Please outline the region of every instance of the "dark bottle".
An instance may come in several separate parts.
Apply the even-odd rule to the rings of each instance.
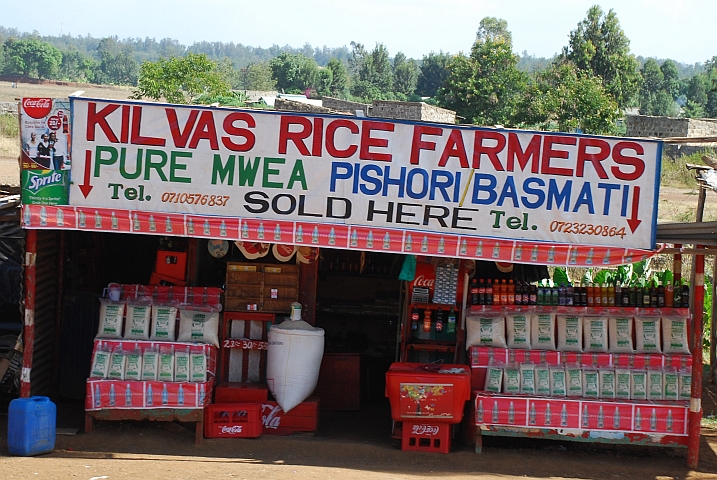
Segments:
[[[436,333],[441,333],[443,330],[443,312],[441,308],[439,308],[436,315],[435,330]]]
[[[546,287],[543,285],[539,285],[538,287],[537,285],[536,305],[544,305],[546,304]],[[549,301],[547,303],[548,304],[551,302]]]
[[[558,305],[563,306],[567,305],[566,296],[566,288],[565,286],[562,282],[558,288],[558,298],[559,302]]]
[[[649,290],[650,294],[650,305],[648,305],[652,308],[656,308],[658,303],[657,294],[657,289],[654,282],[652,282]]]
[[[683,284],[681,288],[681,307],[684,308],[689,308],[689,301],[690,295],[689,290],[689,286],[685,284]]]
[[[420,314],[418,309],[414,308],[411,312],[411,330],[413,331],[417,331],[418,329],[418,322],[420,319]]]
[[[557,286],[553,286],[550,290],[551,290],[551,301],[550,305],[557,306],[560,304],[559,295],[559,289]]]
[[[529,304],[532,305],[537,305],[538,303],[538,286],[530,283],[529,288],[530,288],[529,295]]]
[[[645,307],[649,307],[650,305],[650,289],[649,284],[645,284],[643,288],[642,295],[642,304],[639,306]]]
[[[630,306],[630,294],[631,290],[629,286],[628,287],[627,285],[622,287],[621,294],[622,295],[621,300],[621,306],[626,307]]]
[[[515,299],[514,301],[515,305],[522,305],[523,303],[523,283],[519,281],[515,283]]]
[[[529,282],[524,282],[523,285],[523,294],[522,303],[523,305],[527,305],[534,304],[534,302],[531,303],[531,295],[533,286],[528,283]]]
[[[569,282],[566,287],[566,294],[565,292],[566,304],[568,306],[575,306],[576,304],[574,300],[575,291],[575,287],[573,287],[572,283]]]
[[[487,305],[491,305],[493,302],[493,290],[492,286],[491,279],[487,279],[487,282],[485,288],[485,300],[484,304]]]
[[[588,304],[588,298],[587,287],[585,286],[581,286],[580,289],[580,306],[587,306]]]
[[[615,283],[614,292],[614,305],[618,307],[622,305],[622,286],[620,282],[616,281]]]
[[[481,278],[478,283],[478,304],[481,305],[485,305],[486,303],[486,286],[484,281],[485,280]]]
[[[637,306],[638,295],[638,290],[637,286],[633,286],[630,290],[629,297],[629,306],[633,307]]]
[[[471,284],[470,290],[471,298],[471,304],[474,305],[478,305],[479,303],[479,290],[478,286],[477,279],[473,278]]]
[[[456,329],[456,316],[454,308],[452,306],[448,315],[447,324],[447,334],[451,335],[455,335]]]
[[[665,306],[665,288],[664,286],[661,282],[657,288],[657,307],[660,308],[664,308]]]

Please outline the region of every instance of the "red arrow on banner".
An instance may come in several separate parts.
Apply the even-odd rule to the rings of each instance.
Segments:
[[[637,218],[639,205],[640,189],[639,185],[634,187],[631,217],[627,221],[627,222],[633,234],[642,221]]]
[[[91,168],[91,151],[87,149],[86,153],[84,175],[84,183],[80,184],[79,188],[86,199],[93,188],[90,184]]]

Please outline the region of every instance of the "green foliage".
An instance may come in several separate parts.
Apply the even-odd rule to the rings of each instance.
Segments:
[[[564,48],[562,56],[571,61],[581,70],[589,72],[594,76],[601,77],[607,91],[617,101],[619,108],[625,108],[631,104],[638,92],[640,81],[638,70],[638,62],[629,50],[629,40],[622,29],[615,13],[611,8],[606,15],[598,5],[590,8],[585,19],[579,23],[577,29],[570,33],[568,46]]]
[[[408,59],[402,52],[398,52],[394,58],[393,65],[393,88],[395,92],[406,96],[410,95],[415,91],[418,77],[419,69],[416,61],[412,59]]]
[[[0,137],[9,138],[18,138],[19,134],[19,127],[18,120],[17,116],[8,114],[0,114]]]
[[[553,280],[554,284],[558,285],[562,284],[567,285],[570,281],[567,272],[564,268],[560,267],[556,267],[553,272]]]
[[[439,89],[443,86],[448,76],[448,66],[452,58],[450,54],[441,52],[437,53],[431,52],[428,56],[424,56],[420,66],[420,71],[417,79],[416,90],[417,94],[423,96],[434,97]]]
[[[524,91],[528,76],[516,68],[518,57],[512,51],[507,35],[490,35],[486,34],[486,38],[477,38],[469,56],[459,55],[455,56],[449,66],[449,75],[443,87],[438,91],[437,99],[442,107],[456,111],[459,116],[463,117],[470,123],[481,125],[494,125],[499,124],[509,126],[513,125],[517,107]]]
[[[694,172],[687,169],[687,164],[700,165],[704,164],[701,157],[708,152],[699,152],[688,156],[682,156],[676,159],[668,158],[663,158],[661,165],[661,172],[660,185],[664,187],[696,188],[697,184],[695,178]]]
[[[354,75],[355,80],[351,86],[351,94],[366,101],[374,99],[395,99],[393,92],[393,71],[389,57],[388,51],[384,45],[380,43],[370,52],[366,51],[362,44],[351,44],[354,48],[349,65]]]
[[[325,69],[331,72],[331,81],[325,93],[331,96],[343,97],[348,93],[349,78],[348,71],[344,63],[336,58],[332,58],[328,62]]]
[[[34,38],[17,40],[13,38],[8,38],[3,45],[5,60],[5,73],[13,75],[21,75],[26,77],[35,76],[40,79],[53,78],[57,73],[62,60],[62,54],[60,50],[46,42],[42,42]]]
[[[303,93],[307,90],[317,88],[320,79],[318,67],[315,61],[302,54],[293,54],[284,52],[269,62],[273,77],[279,90],[285,93]]]
[[[229,92],[229,94],[223,95],[212,95],[208,93],[201,94],[195,99],[193,103],[203,105],[207,105],[218,104],[222,106],[226,106],[239,107],[246,106],[246,96],[240,92]]]
[[[164,99],[170,103],[189,104],[194,103],[202,94],[210,97],[229,96],[231,90],[229,85],[224,79],[215,62],[208,59],[205,55],[189,53],[186,57],[180,58],[174,57],[153,62],[144,62],[141,67],[138,85],[133,91],[131,98],[137,99],[146,98],[157,100]]]
[[[269,62],[260,62],[256,63],[253,63],[241,69],[238,76],[238,87],[247,90],[271,91],[276,89],[276,82],[273,77],[273,73]]]
[[[577,69],[573,63],[566,61],[558,61],[545,71],[537,73],[527,89],[518,112],[518,117],[524,125],[536,125],[545,130],[555,130],[569,132],[579,129],[585,133],[598,134],[616,134],[616,121],[619,115],[617,104],[605,90],[600,79],[587,72]]]

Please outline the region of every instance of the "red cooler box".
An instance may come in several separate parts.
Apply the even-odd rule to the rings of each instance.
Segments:
[[[415,421],[415,419],[431,419],[436,422],[451,424],[461,423],[463,415],[465,402],[470,399],[471,383],[470,369],[467,365],[404,363],[396,363],[392,364],[386,375],[386,395],[390,401],[393,421]]]

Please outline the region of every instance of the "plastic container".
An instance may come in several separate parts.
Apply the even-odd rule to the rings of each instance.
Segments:
[[[11,455],[30,456],[54,451],[56,436],[56,406],[48,397],[40,396],[35,397],[14,399],[10,403],[8,413],[8,450]]]

